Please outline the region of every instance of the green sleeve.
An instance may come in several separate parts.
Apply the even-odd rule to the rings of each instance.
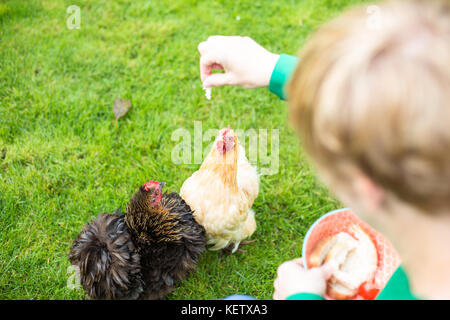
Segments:
[[[272,73],[271,78],[269,84],[269,90],[273,93],[280,97],[280,99],[286,100],[286,96],[285,85],[289,80],[298,62],[298,58],[297,57],[285,54],[281,54]]]
[[[286,300],[325,300],[322,296],[310,293],[296,293],[298,294],[294,294],[286,298]]]
[[[403,268],[400,266],[394,273],[384,288],[377,297],[376,300],[420,300],[411,292],[408,278]],[[324,300],[323,297],[315,294],[307,293],[298,293],[290,296],[285,300]]]
[[[420,300],[415,296],[414,296],[410,289],[409,281],[404,269],[400,266],[394,273],[384,288],[377,297],[376,300]]]

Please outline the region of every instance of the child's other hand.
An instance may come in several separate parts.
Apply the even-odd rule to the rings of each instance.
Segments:
[[[197,46],[200,53],[200,70],[201,80],[205,88],[228,85],[238,85],[247,88],[255,88],[268,86],[273,70],[280,55],[271,53],[257,43],[252,39],[248,37],[234,36],[210,36],[207,41],[202,42]],[[225,73],[216,73],[212,74],[212,69],[223,69]]]
[[[332,275],[333,269],[330,265],[325,265],[319,268],[314,268],[306,270],[303,265],[303,260],[300,258],[282,263],[277,270],[277,277],[274,282],[275,291],[274,292],[273,299],[278,300],[283,300],[292,295],[298,293],[311,293],[323,296],[326,291],[326,282]]]

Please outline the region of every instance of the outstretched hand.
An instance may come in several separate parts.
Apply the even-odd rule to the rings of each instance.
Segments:
[[[215,86],[236,85],[246,88],[252,88],[265,87],[269,85],[270,78],[279,56],[268,51],[249,37],[233,36],[210,36],[207,41],[202,42],[197,46],[200,53],[200,74],[203,87],[210,88]],[[217,73],[212,73],[212,69],[221,69],[225,72]]]
[[[321,267],[306,270],[303,265],[303,259],[301,258],[282,263],[277,270],[277,277],[274,282],[274,289],[275,287],[273,298],[276,300],[283,300],[292,295],[298,293],[311,293],[323,296],[326,291],[326,282],[332,275],[333,271],[333,267],[329,265],[325,265]]]

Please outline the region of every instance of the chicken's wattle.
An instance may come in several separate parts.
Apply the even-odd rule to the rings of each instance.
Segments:
[[[229,151],[233,149],[234,145],[234,137],[232,136],[223,136],[223,140],[217,142],[216,146],[219,153],[223,155],[224,154]]]
[[[226,151],[226,147],[224,142],[222,141],[218,141],[217,144],[217,149],[220,154],[224,154]]]

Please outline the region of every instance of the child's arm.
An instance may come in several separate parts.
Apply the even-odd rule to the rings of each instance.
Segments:
[[[322,278],[318,275],[313,273],[307,274],[304,272],[312,272],[314,269],[306,271],[299,265],[289,265],[286,269],[286,264],[292,262],[290,261],[281,265],[278,271],[277,279],[274,284],[275,288],[274,298],[290,300],[324,300],[323,296],[325,289],[322,290]],[[417,300],[418,298],[411,292],[408,278],[402,267],[399,267],[388,282],[385,287],[376,298],[376,300]]]
[[[311,293],[297,293],[287,297],[286,300],[326,300],[323,296]]]
[[[385,287],[380,293],[376,299],[379,300],[419,300],[411,291],[409,281],[404,269],[400,266],[394,273],[388,282]]]
[[[200,53],[200,74],[204,89],[216,86],[233,85],[237,85],[247,88],[269,87],[270,91],[278,95],[280,98],[285,99],[284,86],[295,68],[298,60],[296,57],[283,54],[281,56],[270,52],[248,37],[230,36],[210,36],[208,40],[199,44],[198,49]],[[214,69],[218,70],[223,69],[224,73],[211,73]]]
[[[306,270],[303,266],[302,259],[297,259],[285,262],[279,266],[277,273],[277,277],[273,284],[275,289],[273,297],[276,300],[282,300],[286,299],[291,300],[322,300],[326,289],[326,281],[332,274],[332,270],[329,265],[325,265],[319,268],[314,268]]]

